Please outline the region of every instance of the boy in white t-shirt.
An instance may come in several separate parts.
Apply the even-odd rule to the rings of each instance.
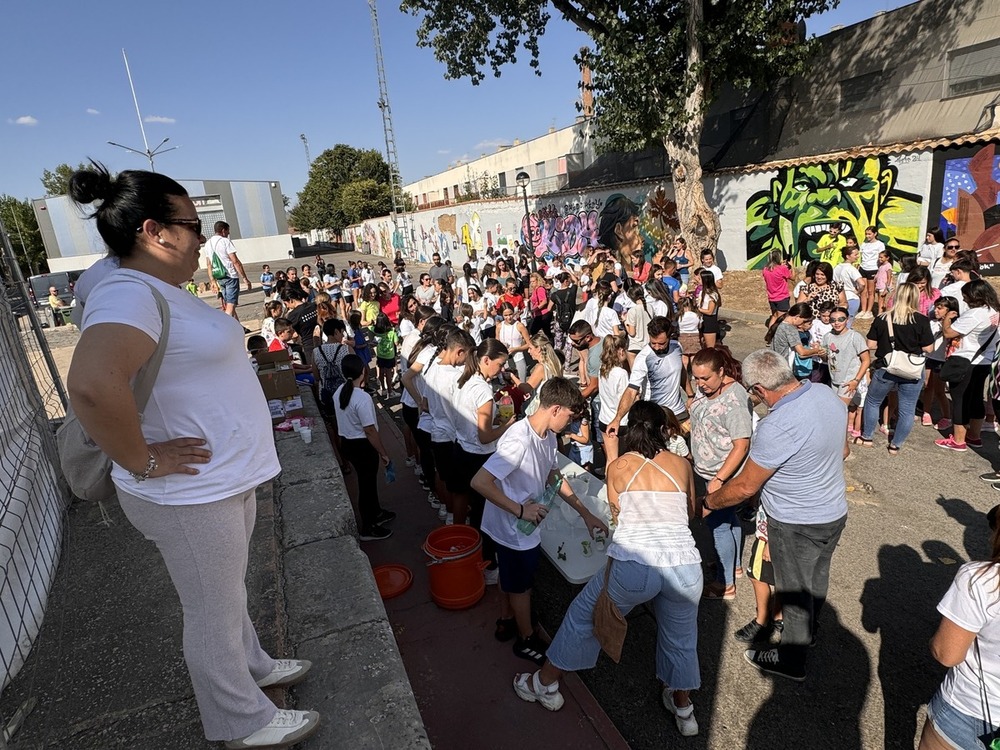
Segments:
[[[535,635],[531,620],[531,591],[541,552],[539,526],[549,510],[537,502],[556,475],[557,433],[564,431],[571,422],[586,411],[587,405],[576,385],[562,377],[548,379],[539,392],[539,407],[535,413],[511,426],[497,442],[497,450],[473,478],[470,486],[487,499],[481,530],[496,542],[501,598],[501,611],[495,635],[500,642],[514,638],[513,650],[516,655],[541,665],[544,661],[546,646]],[[606,521],[590,513],[564,479],[559,488],[559,496],[579,513],[590,530],[599,529],[607,533]],[[530,534],[523,533],[516,525],[522,518],[537,525]]]

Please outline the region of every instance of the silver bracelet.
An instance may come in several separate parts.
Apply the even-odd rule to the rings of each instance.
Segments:
[[[148,479],[151,473],[157,469],[158,465],[155,457],[152,452],[150,452],[145,470],[141,473],[129,472],[134,481],[140,483]]]

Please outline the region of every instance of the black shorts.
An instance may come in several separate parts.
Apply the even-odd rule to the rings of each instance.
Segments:
[[[454,488],[459,486],[455,479],[455,451],[456,445],[452,442],[432,442],[431,447],[438,476],[445,485],[448,490],[452,492],[460,491]]]
[[[783,300],[773,301],[769,301],[769,305],[771,313],[782,312],[788,312],[790,306],[790,302],[788,298]]]
[[[749,578],[774,586],[775,584],[774,572],[772,562],[764,559],[763,554],[766,542],[756,537],[751,549],[749,564],[747,570],[747,574]]]
[[[396,364],[396,360],[387,358],[377,357],[376,360],[379,368],[385,370],[390,370],[395,368]]]
[[[717,313],[712,315],[706,315],[702,317],[701,326],[701,330],[702,334],[718,334],[720,329],[718,317]]]
[[[939,360],[926,357],[925,360],[925,368],[935,374],[939,373],[944,363],[944,360]]]
[[[402,418],[405,425],[410,429],[411,433],[416,434],[418,422],[419,422],[419,412],[417,407],[412,407],[405,404],[401,404],[402,408]]]
[[[872,270],[858,269],[862,277],[867,280],[871,280],[875,278],[877,274],[877,270]]]
[[[534,583],[534,579],[539,563],[541,555],[541,544],[529,550],[519,550],[510,548],[496,542],[496,555],[499,568],[499,584],[501,591],[510,594],[520,594],[532,590]]]
[[[469,453],[456,443],[454,451],[454,461],[449,470],[454,477],[454,489],[446,476],[446,484],[451,491],[463,494],[474,495],[478,494],[471,489],[471,481],[492,453]]]

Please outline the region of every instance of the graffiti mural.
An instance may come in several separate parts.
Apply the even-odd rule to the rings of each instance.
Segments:
[[[1000,158],[996,142],[984,146],[952,152],[940,152],[935,167],[934,185],[941,193],[937,223],[947,236],[957,236],[963,248],[977,250],[981,263],[1000,263],[1000,171]]]
[[[769,188],[751,195],[746,204],[747,269],[763,268],[771,251],[778,249],[795,262],[804,262],[818,257],[817,246],[832,224],[839,224],[843,237],[852,236],[863,242],[865,227],[876,226],[878,236],[896,257],[915,253],[923,237],[920,226],[922,198],[898,188],[898,167],[889,163],[889,156],[881,155],[820,164],[807,164],[780,170],[771,180]]]

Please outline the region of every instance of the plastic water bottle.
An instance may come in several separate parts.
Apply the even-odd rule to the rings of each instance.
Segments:
[[[553,482],[546,486],[540,498],[536,498],[535,502],[549,510],[554,504],[556,497],[564,479],[561,473],[557,473]],[[519,519],[516,525],[518,530],[525,535],[531,535],[539,525],[526,519]]]

